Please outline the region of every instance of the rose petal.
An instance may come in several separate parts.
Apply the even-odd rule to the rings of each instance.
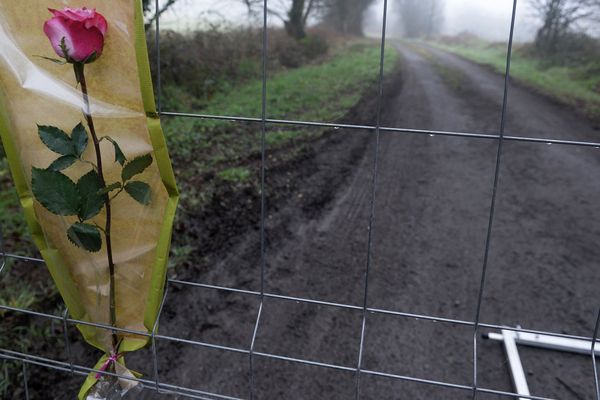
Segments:
[[[105,35],[107,30],[108,26],[106,19],[100,14],[99,13],[95,13],[94,17],[85,21],[85,27],[89,29],[89,28],[94,27],[98,29],[103,34],[101,35]]]
[[[65,40],[65,45],[68,49],[72,49],[73,45],[71,36],[71,32],[68,28],[67,21],[59,17],[55,17],[47,21],[46,21],[43,28],[45,33],[49,39],[52,46],[57,55],[64,58],[66,57],[61,48],[61,44],[63,37]]]
[[[100,32],[105,36],[108,25],[106,19],[94,9],[89,9],[85,7],[81,8],[73,8],[67,7],[62,10],[50,9],[49,10],[54,16],[63,18],[74,21],[84,22],[86,28],[90,28],[94,27],[100,30]]]
[[[49,9],[54,15],[58,17],[62,17],[73,20],[82,22],[89,18],[93,18],[95,13],[96,13],[95,9],[88,9],[84,7],[82,8],[75,8],[65,7],[63,10]]]
[[[103,50],[104,38],[102,32],[98,29],[94,27],[86,29],[85,24],[81,22],[69,20],[62,17],[55,17],[44,23],[44,31],[48,37],[56,53],[61,57],[65,57],[60,46],[61,42],[64,38],[70,60],[78,62],[82,62],[86,60],[95,53],[96,57],[100,56]]]

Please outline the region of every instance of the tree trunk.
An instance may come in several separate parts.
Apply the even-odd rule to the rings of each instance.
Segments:
[[[329,9],[325,17],[325,21],[338,32],[345,35],[363,36],[363,18],[364,12],[374,0],[329,0]]]
[[[293,0],[293,2],[289,12],[288,13],[288,19],[285,23],[285,28],[288,35],[298,40],[306,37],[305,27],[304,12],[305,0]]]

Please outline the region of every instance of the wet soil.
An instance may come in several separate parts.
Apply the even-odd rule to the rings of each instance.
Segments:
[[[375,197],[372,193],[376,133],[340,128],[308,143],[296,143],[292,158],[281,152],[267,152],[264,260],[261,253],[260,198],[251,190],[226,197],[214,213],[197,215],[196,231],[178,229],[177,235],[192,235],[194,263],[178,269],[177,279],[255,291],[272,293],[363,306],[367,255],[371,251],[367,304],[371,307],[473,322],[476,315],[498,142],[494,140],[381,131]],[[497,203],[481,310],[481,322],[580,335],[591,337],[599,305],[600,215],[600,154],[598,149],[505,140],[501,161]],[[403,128],[498,134],[500,127],[504,77],[460,58],[431,48],[397,46],[402,56],[402,68],[385,82],[381,125]],[[465,385],[473,383],[473,327],[381,314],[367,314],[362,369]],[[264,300],[254,351],[354,368],[358,364],[362,311],[269,298]],[[261,300],[256,295],[170,284],[159,334],[249,350]],[[251,397],[249,355],[160,339],[157,347],[160,382],[241,398]],[[253,368],[256,399],[355,399],[356,381],[354,372],[306,365],[255,355]],[[506,135],[599,142],[599,126],[522,87],[511,85],[506,120]],[[559,399],[591,399],[594,393],[591,357],[532,348],[519,348],[532,394]],[[471,399],[471,392],[363,374],[360,383],[360,399]],[[500,343],[479,339],[477,347],[478,384],[489,389],[512,391],[506,359]],[[343,122],[371,121],[376,109],[376,89]],[[151,378],[153,369],[149,350],[130,356],[130,364]],[[74,351],[81,362],[92,363],[96,356],[77,346]],[[147,390],[133,398],[151,399],[176,398]],[[80,378],[67,380],[61,387],[75,391]],[[504,396],[479,394],[480,399],[500,399]],[[369,243],[371,208],[374,212]],[[32,379],[33,388],[44,389]],[[265,273],[261,282],[261,262]]]

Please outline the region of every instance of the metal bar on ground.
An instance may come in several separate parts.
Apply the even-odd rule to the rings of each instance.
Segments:
[[[513,332],[514,331],[503,330],[501,334],[502,340],[508,361],[513,385],[517,393],[521,395],[530,395],[530,393],[526,377],[517,347],[517,333]]]
[[[600,324],[600,311],[599,309],[595,325],[590,354],[592,358],[593,370],[594,376],[595,390],[596,400],[600,400],[600,385],[599,381],[597,364],[596,357],[596,347]]]
[[[553,350],[583,354],[590,354],[592,350],[593,340],[587,340],[567,338],[563,338],[550,335],[537,334],[526,332],[518,332],[503,330],[501,334],[491,332],[487,334],[487,337],[492,340],[503,341],[504,332],[512,332],[516,344]],[[600,348],[595,348],[594,351],[596,356],[600,356]]]

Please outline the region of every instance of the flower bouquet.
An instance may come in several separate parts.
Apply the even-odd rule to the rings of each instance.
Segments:
[[[154,329],[163,293],[171,231],[178,195],[163,135],[155,109],[148,62],[140,1],[114,0],[108,4],[100,0],[90,0],[84,5],[79,1],[61,0],[74,7],[52,8],[54,1],[24,0],[0,4],[0,132],[11,170],[32,235],[73,318],[90,323],[77,325],[86,341],[105,353],[82,387],[79,399],[116,398],[136,386],[136,374],[125,367],[125,353],[140,349],[148,343],[148,336],[125,333],[122,329],[147,333]]]

